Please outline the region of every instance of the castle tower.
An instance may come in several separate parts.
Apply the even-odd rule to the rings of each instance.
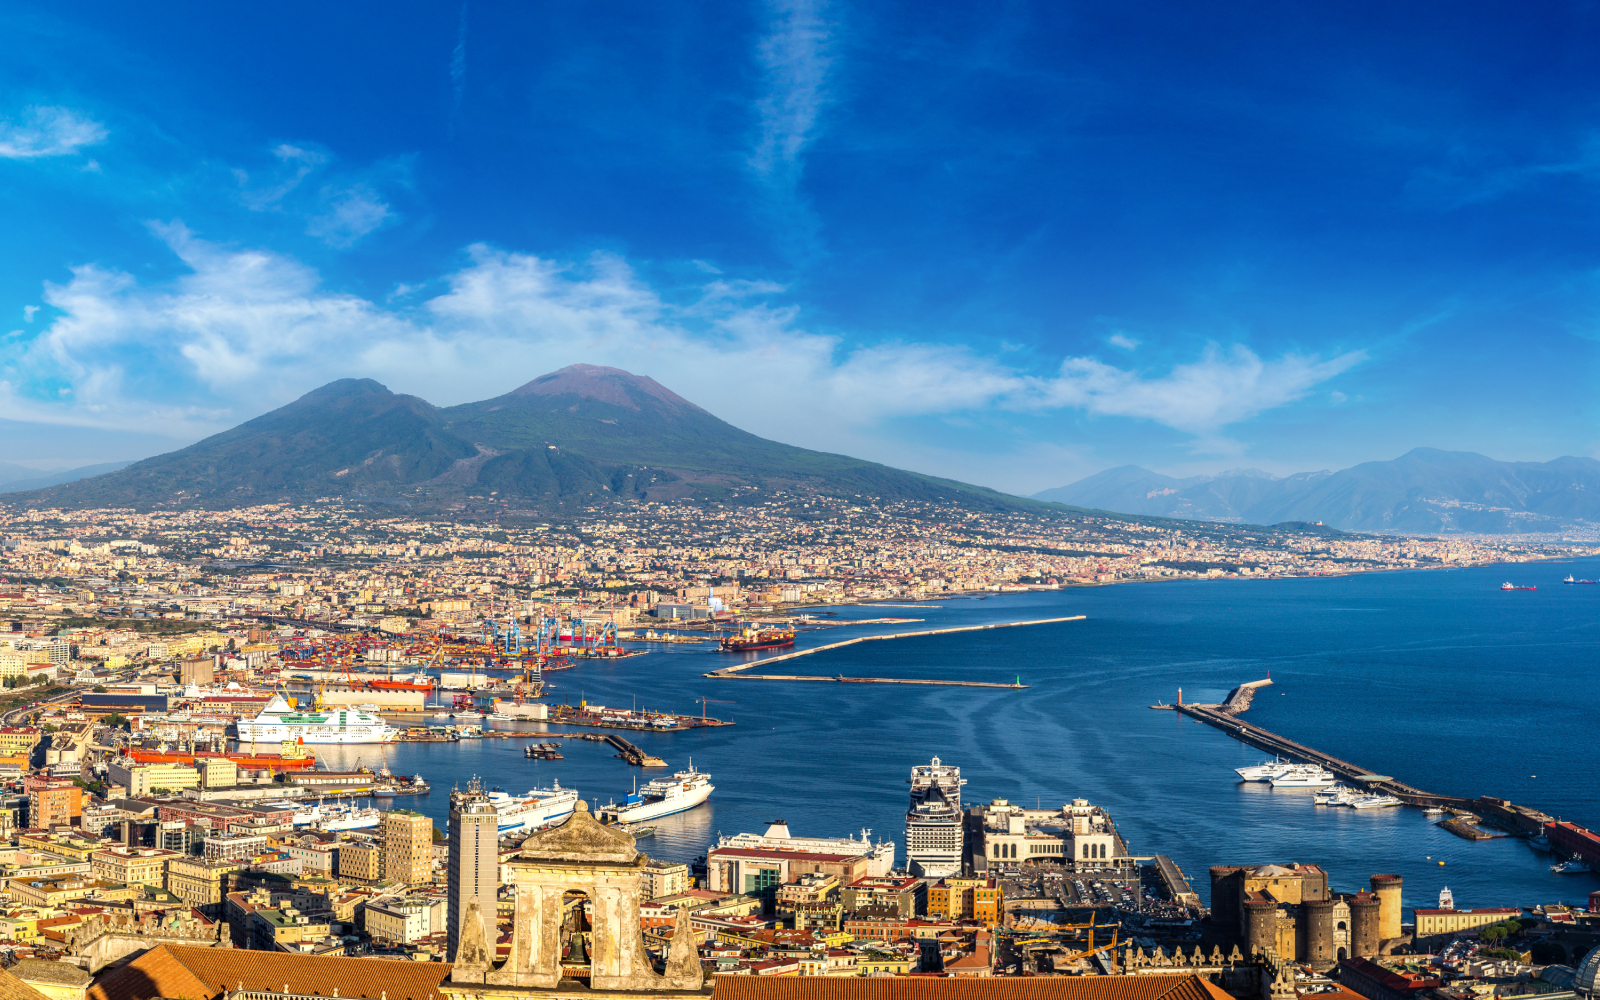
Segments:
[[[1268,900],[1245,900],[1244,907],[1246,922],[1246,951],[1253,956],[1269,949],[1276,950],[1277,940],[1276,924],[1278,917],[1276,905]]]
[[[1301,905],[1301,917],[1304,929],[1302,936],[1303,961],[1316,971],[1324,972],[1336,965],[1333,919],[1334,901],[1330,899],[1304,901]]]
[[[1371,887],[1379,902],[1379,933],[1380,941],[1389,941],[1400,938],[1402,934],[1402,877],[1392,874],[1375,874],[1370,877]]]
[[[1379,898],[1365,891],[1349,898],[1348,903],[1351,913],[1351,953],[1353,957],[1370,959],[1379,955],[1381,938],[1380,927],[1380,903]]]

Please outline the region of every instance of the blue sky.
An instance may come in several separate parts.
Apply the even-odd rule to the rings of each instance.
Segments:
[[[442,405],[493,396],[570,362],[609,364],[652,376],[732,423],[771,438],[1029,493],[1130,462],[1180,475],[1252,466],[1281,474],[1393,457],[1420,444],[1523,460],[1600,454],[1595,387],[1600,277],[1600,12],[1594,5],[737,3],[301,4],[144,7],[15,3],[0,14],[8,47],[0,91],[0,460],[46,467],[145,457],[236,424],[336,377],[369,376]]]

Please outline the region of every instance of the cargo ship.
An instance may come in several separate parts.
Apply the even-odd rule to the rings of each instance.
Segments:
[[[1582,585],[1593,585],[1600,584],[1600,581],[1585,579],[1580,580],[1575,578],[1569,574],[1563,581],[1564,584],[1573,585],[1573,584]]]
[[[242,770],[270,770],[274,772],[303,770],[315,767],[315,759],[309,752],[274,754],[242,752],[195,751],[165,751],[134,747],[127,750],[128,755],[135,763],[175,763],[193,765],[199,760],[210,758],[225,758],[231,760]]]
[[[1508,581],[1503,583],[1500,588],[1503,591],[1537,591],[1537,586],[1518,586],[1514,585]]]
[[[727,637],[720,642],[721,650],[729,652],[755,651],[785,647],[794,645],[796,634],[792,629],[760,628],[748,627],[736,635]]]
[[[412,691],[431,692],[435,686],[433,678],[423,675],[422,680],[404,679],[382,679],[366,681],[365,685],[368,689],[382,691]]]

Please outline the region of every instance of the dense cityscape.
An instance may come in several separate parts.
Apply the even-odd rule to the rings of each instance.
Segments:
[[[319,744],[486,739],[499,727],[560,720],[640,755],[626,731],[711,725],[717,721],[542,702],[546,677],[591,657],[632,656],[647,641],[793,642],[794,629],[833,604],[1178,579],[1307,576],[1543,560],[1580,550],[1517,539],[1350,536],[1307,524],[1268,529],[1074,515],[1071,519],[785,496],[760,506],[648,505],[560,526],[514,518],[473,522],[385,517],[335,503],[212,511],[11,511],[3,526],[0,667],[8,693],[0,739],[9,902],[0,916],[11,973],[49,996],[121,1000],[139,976],[175,995],[174,968],[204,979],[222,951],[277,953],[299,961],[282,993],[316,996],[316,962],[376,960],[365,995],[484,994],[515,987],[738,992],[734,980],[1188,976],[1213,995],[1283,1000],[1312,993],[1463,999],[1593,989],[1600,950],[1600,891],[1582,908],[1537,899],[1498,909],[1400,908],[1400,877],[1371,873],[1371,890],[1339,895],[1315,862],[1219,858],[1200,887],[1154,844],[1127,844],[1106,809],[1080,798],[1031,808],[999,798],[964,798],[958,762],[914,763],[903,840],[770,826],[717,837],[692,864],[648,857],[650,821],[706,802],[712,779],[690,768],[648,781],[629,802],[597,812],[568,790],[516,796],[474,784],[449,791],[449,829],[395,803],[430,792],[422,778],[321,762]],[[1593,833],[1493,801],[1450,810],[1466,837],[1488,825],[1556,844],[1576,870],[1600,855]],[[1378,781],[1355,790],[1309,762],[1244,778],[1317,785],[1332,806],[1440,806]],[[527,743],[526,755],[560,758],[559,742]]]

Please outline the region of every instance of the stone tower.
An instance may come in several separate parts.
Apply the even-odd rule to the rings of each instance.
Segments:
[[[621,829],[598,823],[581,800],[572,816],[561,825],[530,835],[509,867],[515,894],[514,924],[509,959],[501,968],[494,967],[490,940],[485,940],[481,922],[464,921],[452,981],[552,989],[564,978],[587,980],[590,990],[701,990],[704,980],[686,909],[679,909],[664,975],[655,972],[644,945],[639,910],[642,870],[649,860],[636,850],[634,838]],[[468,918],[481,906],[475,900],[468,907]]]
[[[1381,937],[1380,928],[1380,900],[1368,892],[1361,892],[1349,898],[1349,906],[1351,914],[1351,956],[1366,959],[1374,958],[1379,954]]]
[[[498,815],[479,781],[475,777],[465,790],[451,793],[448,826],[449,840],[448,891],[447,961],[455,961],[461,937],[462,922],[471,909],[474,921],[489,921],[480,931],[485,940],[494,940],[495,903],[498,886]]]
[[[1400,938],[1402,934],[1402,877],[1394,874],[1376,874],[1369,877],[1373,893],[1379,899],[1379,941],[1390,941]]]

